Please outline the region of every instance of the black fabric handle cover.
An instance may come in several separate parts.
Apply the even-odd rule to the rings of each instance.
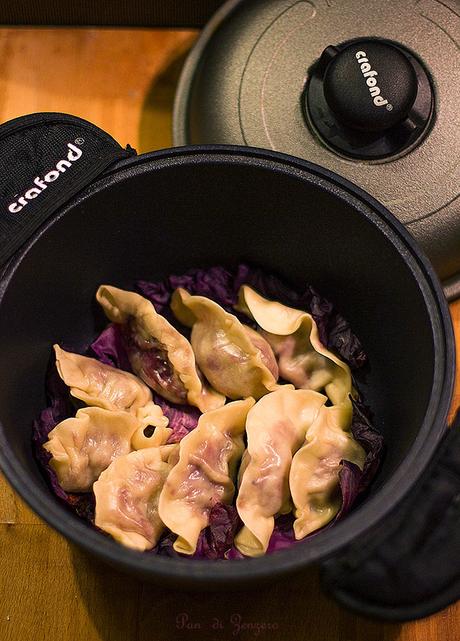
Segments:
[[[328,593],[343,605],[365,615],[393,621],[405,621],[425,617],[460,599],[460,410],[452,427],[439,447],[434,460],[411,495],[377,529],[338,558],[332,559],[323,565],[322,575],[323,585]]]
[[[67,114],[51,113],[37,113],[12,120],[0,126],[0,265],[6,263],[12,256],[51,214],[78,192],[88,185],[100,174],[112,164],[137,153],[128,146],[125,150],[108,134],[89,122]]]

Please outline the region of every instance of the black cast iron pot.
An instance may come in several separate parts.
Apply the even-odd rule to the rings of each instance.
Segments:
[[[10,260],[0,282],[0,463],[6,478],[33,510],[72,542],[113,565],[141,577],[180,588],[201,589],[232,589],[268,581],[318,563],[325,568],[325,583],[343,602],[368,613],[394,619],[422,616],[459,596],[444,585],[447,570],[431,570],[433,591],[405,595],[407,571],[422,575],[426,569],[416,544],[428,519],[425,487],[433,489],[432,475],[439,473],[432,460],[445,456],[446,447],[438,449],[445,433],[454,375],[453,335],[447,304],[432,268],[402,225],[382,206],[357,187],[326,170],[285,155],[241,147],[180,148],[132,157],[104,133],[81,120],[53,114],[17,120],[0,129],[2,214],[11,213],[2,219],[3,246],[7,246],[7,234],[16,234],[16,244],[23,243]],[[383,432],[387,448],[384,463],[365,501],[332,528],[290,549],[257,559],[220,562],[154,557],[128,550],[94,530],[65,508],[49,489],[31,452],[31,422],[44,405],[44,379],[52,343],[59,342],[79,348],[87,345],[106,323],[94,303],[94,293],[101,282],[129,288],[139,278],[154,280],[198,266],[224,265],[233,268],[241,259],[260,266],[299,288],[307,281],[336,304],[362,342],[371,365],[357,383],[375,415],[375,425]],[[435,529],[444,555],[453,532],[434,525],[422,534],[428,543]],[[69,152],[72,160],[57,177],[46,172]],[[376,549],[391,548],[393,559],[376,562]],[[38,176],[38,193],[27,190]],[[29,238],[25,220],[37,228]]]

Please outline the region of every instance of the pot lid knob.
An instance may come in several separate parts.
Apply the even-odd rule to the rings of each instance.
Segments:
[[[421,63],[403,46],[386,40],[374,38],[361,39],[327,47],[310,71],[304,98],[307,118],[312,127],[325,143],[347,156],[366,159],[376,159],[392,156],[415,144],[426,130],[433,112],[433,93],[428,75]]]

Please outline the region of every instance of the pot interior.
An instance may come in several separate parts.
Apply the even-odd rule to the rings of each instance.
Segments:
[[[128,288],[138,279],[155,280],[199,266],[224,265],[232,269],[242,260],[260,266],[299,290],[308,282],[337,306],[361,340],[370,362],[357,376],[358,385],[386,441],[385,461],[366,501],[383,490],[414,448],[422,448],[429,437],[426,419],[436,410],[435,400],[443,377],[443,355],[435,345],[442,333],[429,286],[407,243],[359,197],[304,165],[273,157],[250,157],[248,150],[239,154],[220,152],[155,156],[148,160],[138,161],[100,181],[62,213],[30,247],[6,283],[0,305],[0,417],[11,456],[34,491],[47,487],[31,452],[31,422],[44,405],[44,377],[53,342],[76,348],[86,347],[107,322],[94,302],[94,293],[101,282]],[[403,484],[416,472],[415,465],[405,473]],[[57,501],[49,491],[49,501]]]

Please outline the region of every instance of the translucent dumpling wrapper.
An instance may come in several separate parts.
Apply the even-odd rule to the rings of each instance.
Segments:
[[[225,311],[220,305],[203,296],[192,296],[185,289],[179,288],[172,295],[171,308],[179,321],[192,328],[191,342],[199,367],[214,388],[231,399],[238,399],[252,396],[257,399],[271,391],[277,389],[278,367],[272,349],[262,336],[249,327],[244,325],[233,315]]]
[[[155,427],[151,421],[151,409],[148,404],[143,408],[139,409],[136,416],[124,411],[114,411],[96,407],[83,408],[77,411],[76,416],[60,422],[48,435],[48,440],[42,447],[51,454],[50,466],[55,470],[60,485],[65,491],[76,492],[90,491],[93,483],[115,458],[135,450],[166,445],[172,430],[162,425]],[[151,401],[152,407],[157,408]]]
[[[160,496],[159,507],[160,518],[173,533],[178,534],[173,548],[178,552],[191,555],[195,552],[200,531],[209,524],[209,516],[211,508],[218,503],[230,504],[233,498],[235,489],[234,481],[236,473],[236,467],[241,458],[244,448],[243,437],[247,413],[255,402],[252,397],[241,401],[232,402],[219,409],[202,415],[196,428],[180,441],[179,460],[170,473]]]
[[[271,346],[277,358],[280,376],[300,389],[308,389],[325,392],[334,405],[349,400],[349,395],[353,393],[351,374],[348,366],[324,346],[320,341],[317,326],[311,315],[306,312],[289,307],[274,301],[267,300],[247,285],[243,285],[239,291],[237,309],[254,319],[261,329],[261,333]]]
[[[247,447],[240,471],[240,484],[236,504],[239,515],[244,525],[235,538],[235,544],[239,551],[248,556],[259,556],[265,554],[274,528],[274,516],[291,512],[292,505],[290,499],[289,476],[293,454],[299,449],[305,440],[306,433],[314,421],[320,409],[328,399],[324,395],[308,390],[296,390],[290,385],[286,385],[278,390],[264,397],[249,411],[246,424],[247,440]]]
[[[93,486],[96,501],[95,518],[95,525],[109,534],[122,545],[136,550],[143,551],[153,548],[157,543],[164,529],[164,525],[160,518],[158,511],[159,498],[166,479],[172,468],[179,445],[167,445],[162,447],[153,447],[130,453],[116,458],[100,476]]]
[[[78,354],[65,351],[57,343],[54,347],[56,358],[56,368],[61,378],[70,389],[71,395],[89,406],[96,406],[111,410],[124,410],[135,414],[137,409],[142,407],[152,400],[151,390],[138,378],[130,373],[105,364],[95,359]]]
[[[363,470],[366,455],[364,450],[354,439],[349,431],[352,419],[352,408],[348,402],[341,405],[321,407],[313,424],[307,432],[305,442],[293,457],[289,479],[289,483],[293,502],[295,507],[294,512],[296,519],[294,523],[294,531],[296,539],[301,539],[329,523],[337,515],[342,503],[342,499],[339,484],[339,474],[343,461],[349,461]]]
[[[87,357],[74,353],[67,352],[55,344],[56,368],[61,378],[70,389],[70,394],[89,406],[94,406],[113,411],[126,411],[136,416],[141,424],[139,432],[139,445],[142,438],[141,434],[144,428],[151,426],[158,428],[155,434],[155,444],[169,435],[173,430],[166,431],[169,422],[160,407],[153,402],[150,389],[138,378],[132,374],[105,364],[93,358]],[[149,439],[144,446],[152,447],[152,443]]]
[[[131,441],[133,435],[139,428],[139,422],[135,416],[123,411],[115,412],[96,407],[81,408],[74,417],[66,419],[57,425],[49,434],[49,439],[43,446],[52,456],[50,464],[55,471],[61,486],[65,491],[78,492],[90,491],[93,483],[115,458],[128,453],[132,450]]]
[[[97,291],[96,297],[110,321],[123,325],[126,348],[132,369],[145,383],[159,394],[173,403],[194,405],[204,412],[221,407],[225,402],[225,397],[209,387],[202,378],[196,366],[194,353],[188,340],[163,317],[156,312],[152,303],[138,294],[102,284]]]
[[[102,363],[96,359],[65,351],[55,344],[56,368],[61,378],[70,389],[71,395],[88,405],[114,411],[127,411],[138,419],[139,425],[132,439],[134,449],[138,449],[160,445],[166,443],[172,431],[168,426],[169,421],[160,407],[153,402],[150,389],[138,378],[132,374]],[[154,428],[147,431],[148,437],[145,433],[148,428]]]

